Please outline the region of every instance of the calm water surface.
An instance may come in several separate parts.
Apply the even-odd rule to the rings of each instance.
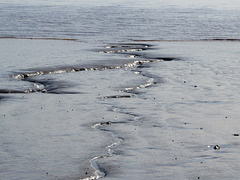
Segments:
[[[1,2],[0,7],[1,8],[0,15],[0,33],[1,37],[37,37],[60,38],[75,38],[82,41],[93,42],[111,42],[131,40],[163,40],[180,40],[224,38],[239,38],[239,12],[240,6],[239,2],[233,0],[228,2],[219,0],[215,0],[210,2],[206,1],[195,3],[195,1],[141,1],[137,2],[133,1],[122,1],[105,1],[100,3],[96,1],[27,1]]]

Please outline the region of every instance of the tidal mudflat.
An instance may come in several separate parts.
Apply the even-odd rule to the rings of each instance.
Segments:
[[[3,179],[149,179],[237,179],[240,165],[239,152],[239,97],[239,41],[135,41],[118,43],[96,44],[95,45],[78,41],[35,39],[0,39],[1,52],[0,57],[5,62],[1,64],[0,112],[1,121],[0,132],[0,155],[1,159],[0,174]]]

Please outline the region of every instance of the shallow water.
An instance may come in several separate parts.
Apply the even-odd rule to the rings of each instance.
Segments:
[[[21,1],[15,0],[10,2],[0,3],[0,36],[3,37],[34,38],[33,37],[77,39],[81,41],[94,43],[99,42],[111,43],[120,41],[139,40],[186,40],[195,39],[193,40],[223,38],[239,39],[239,17],[240,3],[236,0],[232,0],[227,2],[222,0],[204,1],[198,2],[185,0],[177,1],[154,0],[150,1],[143,0],[138,2],[121,0],[117,1],[105,1],[100,3],[96,0],[86,1],[46,1],[42,0],[34,1]]]
[[[16,1],[0,3],[0,57],[1,61],[0,72],[0,179],[96,179],[100,178],[111,179],[238,179],[240,163],[238,154],[239,144],[239,86],[238,82],[239,68],[239,3],[233,0],[228,2],[217,0],[209,2],[203,1],[198,4],[188,1],[145,1],[133,2],[119,1],[99,3],[95,1],[26,1]],[[214,150],[214,145],[220,145],[220,150]]]

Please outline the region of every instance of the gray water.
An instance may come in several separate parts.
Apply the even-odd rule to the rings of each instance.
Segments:
[[[0,123],[0,179],[97,179],[101,178],[110,179],[238,179],[240,166],[239,151],[239,95],[239,41],[240,37],[239,18],[240,3],[234,0],[228,1],[219,0],[195,2],[191,1],[127,1],[121,0],[100,2],[95,0],[89,1],[48,1],[40,0],[10,1],[1,0],[0,5]],[[221,146],[219,150],[213,149],[217,145]]]
[[[41,1],[17,1],[1,3],[0,20],[0,32],[2,37],[21,37],[70,38],[77,39],[81,41],[94,43],[95,42],[114,42],[130,40],[191,40],[223,38],[239,39],[239,11],[240,3],[236,0],[228,1],[214,0],[210,2],[206,1],[195,3],[195,1],[158,1],[154,0],[150,1],[126,1],[122,0],[116,1],[105,1],[100,3],[99,1]]]

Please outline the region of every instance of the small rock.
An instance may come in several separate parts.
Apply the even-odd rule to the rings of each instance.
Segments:
[[[113,122],[109,121],[105,123],[108,125],[111,125],[112,123]]]
[[[215,145],[213,149],[215,150],[219,150],[220,148],[219,144],[218,146],[217,144],[216,147]]]
[[[239,134],[233,134],[233,136],[239,136]]]

